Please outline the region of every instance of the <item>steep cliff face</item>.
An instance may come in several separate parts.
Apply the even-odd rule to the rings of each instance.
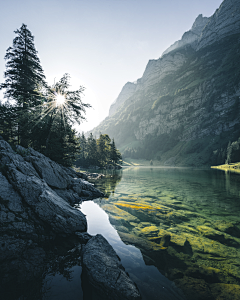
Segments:
[[[212,44],[220,41],[224,38],[230,35],[238,34],[240,30],[240,2],[237,0],[226,0],[222,2],[219,8],[215,13],[210,19],[206,27],[202,31],[200,39],[198,43],[197,50],[203,48]]]
[[[129,98],[133,95],[136,89],[136,84],[134,83],[129,82],[125,84],[116,100],[114,102],[110,107],[109,114],[109,116],[114,114],[121,105]]]
[[[206,165],[214,162],[213,150],[225,148],[229,140],[237,139],[240,135],[240,105],[239,101],[240,91],[240,70],[239,66],[240,56],[240,2],[233,0],[225,0],[211,18],[198,17],[189,32],[184,34],[182,40],[177,42],[166,50],[162,57],[157,60],[150,60],[142,77],[137,82],[131,92],[121,103],[116,111],[102,122],[93,132],[97,135],[99,131],[107,133],[114,138],[118,146],[126,155],[130,154],[140,158],[159,158],[164,164],[187,165]]]
[[[192,44],[192,46],[195,46],[202,32],[202,31],[208,22],[210,18],[204,17],[203,17],[201,13],[196,19],[191,29],[183,34],[182,39],[178,41],[177,41],[167,49],[164,51],[162,55],[164,55],[176,49],[188,44]]]

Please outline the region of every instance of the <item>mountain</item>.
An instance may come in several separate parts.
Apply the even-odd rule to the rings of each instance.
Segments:
[[[115,102],[111,105],[109,115],[101,124],[92,130],[93,134],[97,135],[101,132],[109,134],[110,137],[114,137],[116,143],[123,155],[137,158],[158,159],[162,164],[173,165],[200,166],[225,162],[229,141],[233,142],[240,137],[240,84],[240,2],[236,0],[225,0],[210,18],[199,15],[196,19],[191,29],[183,35],[181,40],[176,42],[165,51],[159,59],[149,61],[142,77],[133,83],[128,82],[123,88]]]

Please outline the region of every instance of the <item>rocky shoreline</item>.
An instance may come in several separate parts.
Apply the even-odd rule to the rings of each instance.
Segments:
[[[114,299],[118,300],[125,299],[141,299],[139,291],[125,271],[118,257],[112,247],[102,235],[90,236],[87,232],[87,223],[85,215],[78,209],[73,206],[84,201],[104,196],[104,194],[87,181],[87,175],[62,166],[54,162],[42,154],[30,148],[26,149],[18,145],[15,152],[6,141],[0,138],[0,222],[1,226],[0,245],[0,292],[4,299],[17,299],[24,294],[25,299],[33,299],[33,294],[37,292],[41,294],[44,270],[57,265],[57,271],[66,263],[70,264],[77,261],[82,267],[82,275],[89,286],[105,299]],[[29,296],[24,289],[24,285],[32,286],[28,290]],[[58,251],[65,253],[59,256]],[[15,289],[10,289],[14,283]]]

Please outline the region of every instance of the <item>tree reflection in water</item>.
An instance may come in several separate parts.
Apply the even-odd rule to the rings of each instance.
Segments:
[[[106,198],[108,198],[113,194],[115,190],[117,185],[118,185],[122,178],[122,170],[108,170],[106,171],[104,170],[100,172],[106,175],[102,178],[100,179],[90,179],[89,181],[92,183],[94,183],[94,186],[99,189],[105,194]]]

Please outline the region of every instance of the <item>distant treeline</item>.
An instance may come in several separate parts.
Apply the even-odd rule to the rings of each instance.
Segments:
[[[77,159],[75,163],[76,166],[87,167],[94,167],[98,166],[100,168],[115,168],[117,164],[121,163],[122,158],[121,154],[115,145],[114,139],[112,139],[106,134],[100,134],[100,137],[96,140],[91,133],[87,139],[83,132],[79,138],[80,146],[80,152]]]
[[[125,148],[122,154],[123,159],[127,158],[142,159],[149,159],[147,160],[156,159],[161,161],[161,157],[164,153],[173,148],[177,145],[178,141],[176,136],[168,134],[163,134],[159,136],[155,136],[147,135],[138,147],[129,147]],[[240,162],[240,137],[238,138],[234,137],[237,139],[233,142],[229,141],[224,143],[221,148],[213,149],[214,145],[211,145],[212,151],[206,155],[206,161],[213,166],[214,165],[228,164],[231,163]],[[182,153],[186,156],[190,154],[203,152],[206,147],[207,141],[197,140],[191,143],[189,142]],[[226,139],[226,137],[223,138]]]

